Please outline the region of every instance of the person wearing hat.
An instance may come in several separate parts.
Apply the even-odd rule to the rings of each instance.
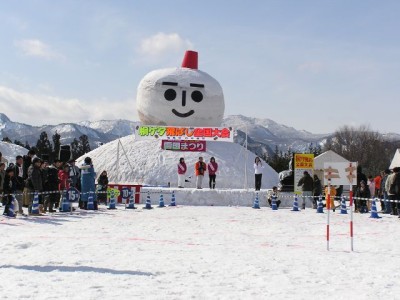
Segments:
[[[10,206],[13,200],[13,194],[15,193],[16,189],[16,183],[14,173],[14,168],[9,166],[6,170],[3,185],[3,191],[5,196],[2,200],[2,202],[5,207],[3,214],[3,215],[8,216],[15,217],[15,214],[9,216],[9,212]]]

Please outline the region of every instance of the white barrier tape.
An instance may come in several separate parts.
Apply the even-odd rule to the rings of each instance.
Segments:
[[[159,194],[161,193],[166,194],[170,194],[179,192],[179,190],[170,192],[171,191],[159,190],[149,191],[131,192],[131,195],[142,194]],[[375,198],[369,198],[353,197],[353,200],[378,201],[390,202],[399,203],[400,199],[398,200],[394,200]],[[309,198],[318,200],[319,196],[314,196],[292,195],[284,195],[280,194],[276,199],[289,198],[296,198],[294,197],[303,198]],[[56,191],[50,191],[38,192],[38,195],[60,194],[68,190]],[[21,193],[6,194],[0,195],[4,197],[12,195],[16,196],[21,195],[34,195],[36,192],[25,192]],[[91,194],[91,193],[100,194],[107,194],[107,191],[94,191],[90,192],[79,192],[80,195]],[[349,201],[350,197],[348,196],[340,196]],[[341,201],[341,197],[333,200]],[[264,194],[259,191],[256,192],[259,194]],[[267,192],[266,196],[270,196]]]
[[[170,194],[175,193],[175,191],[171,192],[167,192],[163,191],[159,190],[161,191],[151,191],[131,192],[131,195],[136,194],[159,194],[161,193],[166,194]],[[22,193],[2,194],[0,194],[0,197],[5,197],[13,195],[15,196],[22,195],[34,195],[37,193],[35,192],[22,192]],[[38,196],[39,195],[62,194],[65,191],[69,191],[67,190],[58,191],[60,190],[56,191],[51,191],[37,192]],[[93,191],[89,192],[79,192],[80,195],[91,194],[107,194],[107,191]]]

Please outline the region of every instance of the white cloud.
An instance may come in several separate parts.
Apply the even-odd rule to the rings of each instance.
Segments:
[[[103,99],[97,100],[93,103],[74,98],[64,98],[45,95],[33,94],[21,92],[4,86],[0,86],[0,111],[8,116],[12,121],[34,125],[56,124],[89,120],[91,121],[105,119],[118,119],[137,120],[136,114],[135,103],[134,99],[130,99],[119,101],[111,101],[108,99]]]
[[[24,39],[26,40],[21,40],[17,41],[14,43],[16,47],[22,51],[24,55],[28,56],[32,56],[42,58],[49,60],[64,60],[65,58],[62,54],[55,52],[50,46],[43,42],[37,39]]]
[[[138,52],[145,56],[149,56],[155,58],[162,56],[169,52],[178,53],[182,52],[185,50],[193,48],[192,42],[179,36],[179,34],[175,33],[168,34],[160,32],[150,37],[146,38],[142,40]]]

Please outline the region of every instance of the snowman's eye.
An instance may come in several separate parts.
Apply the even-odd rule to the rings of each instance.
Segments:
[[[164,98],[168,101],[173,101],[175,99],[177,94],[175,90],[173,89],[167,89],[164,93]]]
[[[195,90],[197,91],[193,91],[191,94],[191,96],[192,100],[198,103],[202,101],[203,99],[203,94],[199,91]]]

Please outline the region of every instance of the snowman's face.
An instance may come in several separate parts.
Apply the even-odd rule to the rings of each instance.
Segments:
[[[175,69],[166,69],[153,71],[144,77],[138,87],[137,102],[137,108],[140,119],[144,125],[161,125],[184,126],[220,126],[224,112],[224,101],[222,89],[217,81],[205,72],[186,68],[179,68]]]

